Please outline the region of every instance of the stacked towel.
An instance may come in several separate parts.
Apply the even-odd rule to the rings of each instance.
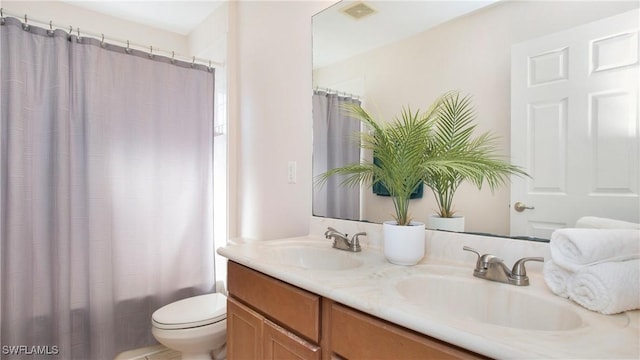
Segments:
[[[557,295],[565,298],[569,297],[567,289],[567,283],[573,272],[565,269],[557,265],[553,260],[548,260],[544,265],[543,270],[543,274],[545,281],[550,289]]]
[[[546,283],[555,294],[572,300],[588,309],[606,314],[612,314],[640,308],[640,231],[627,229],[560,229],[552,234],[550,246],[552,260],[545,262],[543,273]]]
[[[573,300],[587,309],[605,314],[612,314],[640,308],[640,259],[617,262],[608,262],[586,267],[570,278],[567,284],[568,296]]]
[[[640,230],[624,229],[573,229],[570,228],[557,230],[553,232],[550,245],[551,255],[556,264],[568,270],[574,271],[583,266],[610,261],[621,261],[640,258]]]
[[[577,220],[576,224],[576,228],[588,228],[611,229],[640,229],[640,224],[613,219],[604,218],[591,216],[586,216]]]

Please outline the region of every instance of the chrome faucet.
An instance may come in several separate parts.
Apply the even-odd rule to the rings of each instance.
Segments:
[[[473,274],[475,277],[482,278],[487,280],[500,282],[518,286],[525,286],[529,285],[529,278],[526,273],[525,262],[530,261],[535,261],[544,262],[544,257],[527,257],[517,260],[511,270],[504,264],[503,260],[494,255],[488,254],[481,255],[477,250],[464,245],[462,250],[473,252],[478,256]]]
[[[333,239],[333,248],[349,251],[356,252],[361,252],[361,247],[359,241],[359,236],[367,234],[364,232],[356,233],[349,241],[348,234],[344,234],[329,226],[327,230],[324,234],[326,239]]]

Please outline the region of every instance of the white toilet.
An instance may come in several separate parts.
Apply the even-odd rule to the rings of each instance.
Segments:
[[[155,311],[152,316],[152,333],[156,340],[167,347],[182,352],[182,360],[210,360],[213,353],[216,359],[223,359],[226,353],[225,349],[226,341],[226,296],[219,293],[213,293],[184,299],[169,304]]]

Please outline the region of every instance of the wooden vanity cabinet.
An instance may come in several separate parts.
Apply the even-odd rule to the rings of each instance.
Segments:
[[[230,360],[267,359],[312,359],[316,360],[347,359],[487,359],[482,356],[421,334],[342,305],[233,262],[228,261],[228,281],[229,293],[227,309],[227,355]]]
[[[233,262],[228,261],[228,279],[229,295],[227,305],[227,355],[229,359],[301,359],[320,360],[321,354],[319,343],[320,339],[320,297],[316,295],[283,282]]]

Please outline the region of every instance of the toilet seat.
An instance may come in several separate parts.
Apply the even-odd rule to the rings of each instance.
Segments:
[[[152,314],[152,322],[153,326],[159,329],[174,330],[198,327],[212,324],[226,319],[226,296],[218,293],[212,293],[188,298],[174,302],[164,306],[157,310]]]

